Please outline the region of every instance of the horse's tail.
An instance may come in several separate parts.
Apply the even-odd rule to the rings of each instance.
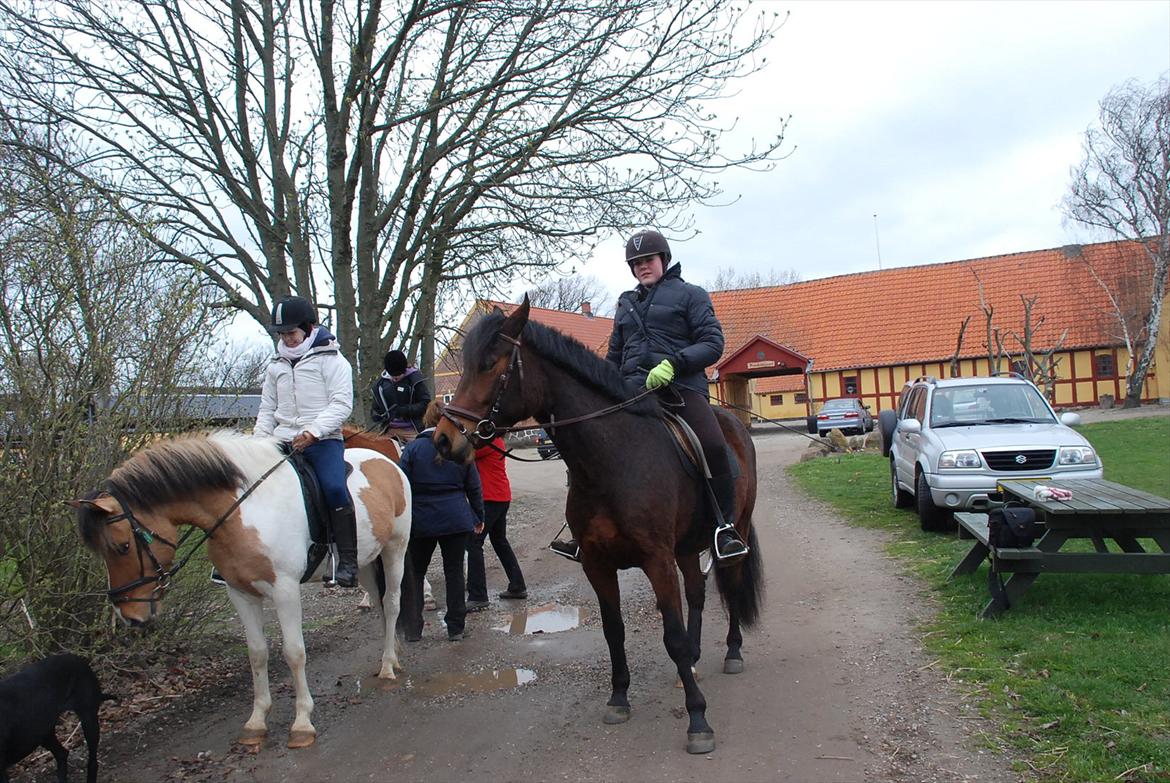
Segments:
[[[377,586],[379,605],[381,604],[386,592],[386,583],[384,563],[381,555],[378,555],[373,562],[375,582]]]
[[[764,595],[764,584],[763,565],[758,538],[754,526],[751,526],[748,539],[749,553],[738,563],[726,568],[715,568],[716,581],[723,604],[730,612],[734,612],[743,628],[753,627],[759,618]]]

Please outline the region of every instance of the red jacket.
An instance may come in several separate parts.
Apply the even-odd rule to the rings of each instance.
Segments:
[[[506,471],[504,454],[490,447],[494,446],[502,451],[505,447],[502,437],[497,437],[490,446],[486,445],[476,450],[475,455],[476,464],[481,480],[484,501],[503,502],[510,502],[511,498],[510,483]]]

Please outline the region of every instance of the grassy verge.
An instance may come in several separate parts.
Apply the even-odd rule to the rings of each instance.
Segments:
[[[952,536],[922,533],[914,514],[893,509],[888,497],[888,461],[870,453],[818,459],[792,466],[791,473],[806,492],[833,505],[850,523],[892,532],[888,549],[907,570],[923,578],[940,609],[923,632],[923,645],[952,680],[966,684],[999,730],[992,742],[1006,747],[1030,780],[1170,782],[1170,578],[1158,575],[1042,575],[1019,604],[997,621],[978,621],[976,613],[988,599],[986,565],[973,575],[949,581],[949,571],[971,545]],[[1081,429],[1102,455],[1107,478],[1162,495],[1170,494],[1170,417],[1155,417],[1089,425]]]

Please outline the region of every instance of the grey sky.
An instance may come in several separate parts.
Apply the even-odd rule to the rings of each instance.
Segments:
[[[771,46],[769,66],[721,109],[725,116],[742,118],[737,133],[767,137],[780,117],[792,115],[786,138],[794,152],[768,173],[738,172],[722,179],[727,195],[741,194],[735,205],[694,211],[695,238],[671,245],[689,280],[710,281],[720,265],[741,271],[795,268],[805,280],[878,268],[873,215],[878,214],[882,267],[917,265],[1046,248],[1091,238],[1063,225],[1058,206],[1067,186],[1070,168],[1080,160],[1083,132],[1096,118],[1098,102],[1112,86],[1132,77],[1148,84],[1170,68],[1170,2],[810,2],[768,2],[766,6],[792,15]],[[605,281],[616,294],[634,283],[621,259],[622,239],[614,236],[580,269]]]

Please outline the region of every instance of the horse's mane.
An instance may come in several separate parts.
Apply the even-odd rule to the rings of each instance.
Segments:
[[[234,491],[253,481],[282,457],[275,442],[269,439],[248,438],[241,433],[226,432],[186,435],[158,442],[131,456],[112,472],[107,481],[107,490],[119,501],[138,511],[146,511],[168,503],[186,500],[203,491],[212,490]],[[109,545],[105,533],[105,515],[87,507],[78,512],[82,536],[89,546],[98,550]],[[100,493],[94,492],[87,499],[93,500]]]
[[[601,358],[579,341],[557,330],[529,320],[525,326],[522,335],[524,344],[583,384],[616,402],[628,400],[638,392],[629,386],[615,365]],[[494,342],[504,319],[503,313],[494,312],[484,317],[468,334],[464,343],[464,358],[475,357],[479,364],[475,369],[481,371],[487,370],[499,354]],[[653,417],[662,417],[662,408],[653,394],[624,409],[627,411]]]

